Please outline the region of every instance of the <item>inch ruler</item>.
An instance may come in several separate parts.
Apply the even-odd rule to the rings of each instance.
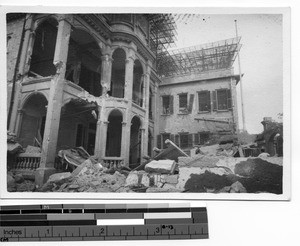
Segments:
[[[207,211],[205,207],[194,207],[178,204],[157,204],[62,204],[38,205],[8,206],[0,206],[0,242],[21,241],[83,241],[118,240],[149,240],[192,239],[208,239],[208,226]]]

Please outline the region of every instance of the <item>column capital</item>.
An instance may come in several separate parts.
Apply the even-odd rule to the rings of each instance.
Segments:
[[[72,15],[68,14],[59,14],[57,15],[58,19],[57,17],[58,22],[63,21],[65,21],[69,23],[70,25],[73,21],[73,19]]]
[[[121,121],[122,126],[126,126],[127,125],[127,121],[123,121],[122,123]]]
[[[130,56],[126,59],[125,60],[126,65],[127,64],[131,62],[134,63],[135,59],[135,57],[134,56]]]
[[[111,55],[107,54],[101,56],[101,61],[103,62],[104,61],[109,62],[113,62],[113,59]]]

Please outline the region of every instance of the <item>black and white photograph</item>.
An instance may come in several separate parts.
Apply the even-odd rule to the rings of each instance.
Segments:
[[[6,180],[6,188],[3,192],[9,197],[82,197],[146,198],[155,197],[161,198],[264,199],[288,199],[290,192],[290,104],[289,29],[289,12],[288,8],[268,9],[242,9],[227,8],[210,10],[204,9],[132,9],[88,12],[50,11],[44,8],[39,12],[26,12],[19,9],[15,11],[8,10],[4,13],[6,21],[6,42],[0,52],[6,55],[6,71],[0,71],[6,78],[6,118],[0,119],[7,124],[7,147],[6,172],[0,173]]]

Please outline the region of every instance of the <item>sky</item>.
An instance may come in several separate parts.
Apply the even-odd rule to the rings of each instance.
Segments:
[[[275,120],[279,121],[278,114],[283,112],[283,72],[282,29],[282,15],[278,14],[237,14],[239,15],[231,14],[216,14],[212,15],[195,15],[183,18],[175,18],[177,26],[177,34],[176,49],[232,38],[236,36],[235,25],[234,20],[237,20],[238,34],[241,38],[242,47],[240,51],[241,70],[244,75],[242,81],[245,121],[245,127],[248,132],[252,134],[256,134],[262,132],[263,128],[261,122],[264,117],[271,117]],[[239,123],[240,130],[242,128],[242,121],[240,83],[237,87],[238,101]],[[234,64],[235,74],[239,74],[237,57]]]

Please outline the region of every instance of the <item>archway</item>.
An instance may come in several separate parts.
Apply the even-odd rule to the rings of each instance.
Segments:
[[[25,148],[29,145],[37,146],[41,145],[43,137],[45,125],[48,101],[44,95],[40,93],[37,93],[30,96],[26,101],[22,109],[22,120],[20,129],[19,140],[20,144]]]
[[[134,167],[139,165],[141,160],[141,122],[139,117],[135,116],[134,116],[131,121],[130,143],[129,163],[130,168],[131,167]]]
[[[49,18],[44,21],[40,24],[36,30],[34,43],[33,50],[31,57],[30,70],[29,72],[30,76],[46,76],[55,75],[56,69],[53,63],[54,56],[56,43],[58,22],[54,18]]]
[[[143,105],[143,91],[144,87],[142,79],[143,71],[142,65],[141,64],[139,60],[135,60],[133,74],[133,88],[132,99],[134,103],[142,107]]]
[[[73,99],[62,107],[61,113],[59,131],[57,145],[57,150],[72,148],[77,147],[83,147],[90,155],[94,154],[96,131],[97,119],[97,105],[94,103],[89,103],[83,100],[77,99]]]
[[[121,150],[122,130],[122,125],[123,117],[122,113],[118,110],[115,109],[110,112],[108,119],[107,137],[106,146],[106,156],[109,157],[120,157],[121,155]]]
[[[112,57],[113,59],[112,65],[111,88],[110,92],[108,94],[113,97],[122,98],[124,98],[125,77],[125,66],[126,54],[124,50],[120,48],[117,48],[114,52]]]
[[[100,82],[101,78],[101,65],[102,63],[101,58],[102,54],[100,49],[97,43],[93,37],[87,32],[80,29],[74,29],[71,34],[70,38],[68,56],[67,62],[66,79],[73,82],[78,85],[91,94],[95,96],[101,96],[102,92],[102,87]]]

